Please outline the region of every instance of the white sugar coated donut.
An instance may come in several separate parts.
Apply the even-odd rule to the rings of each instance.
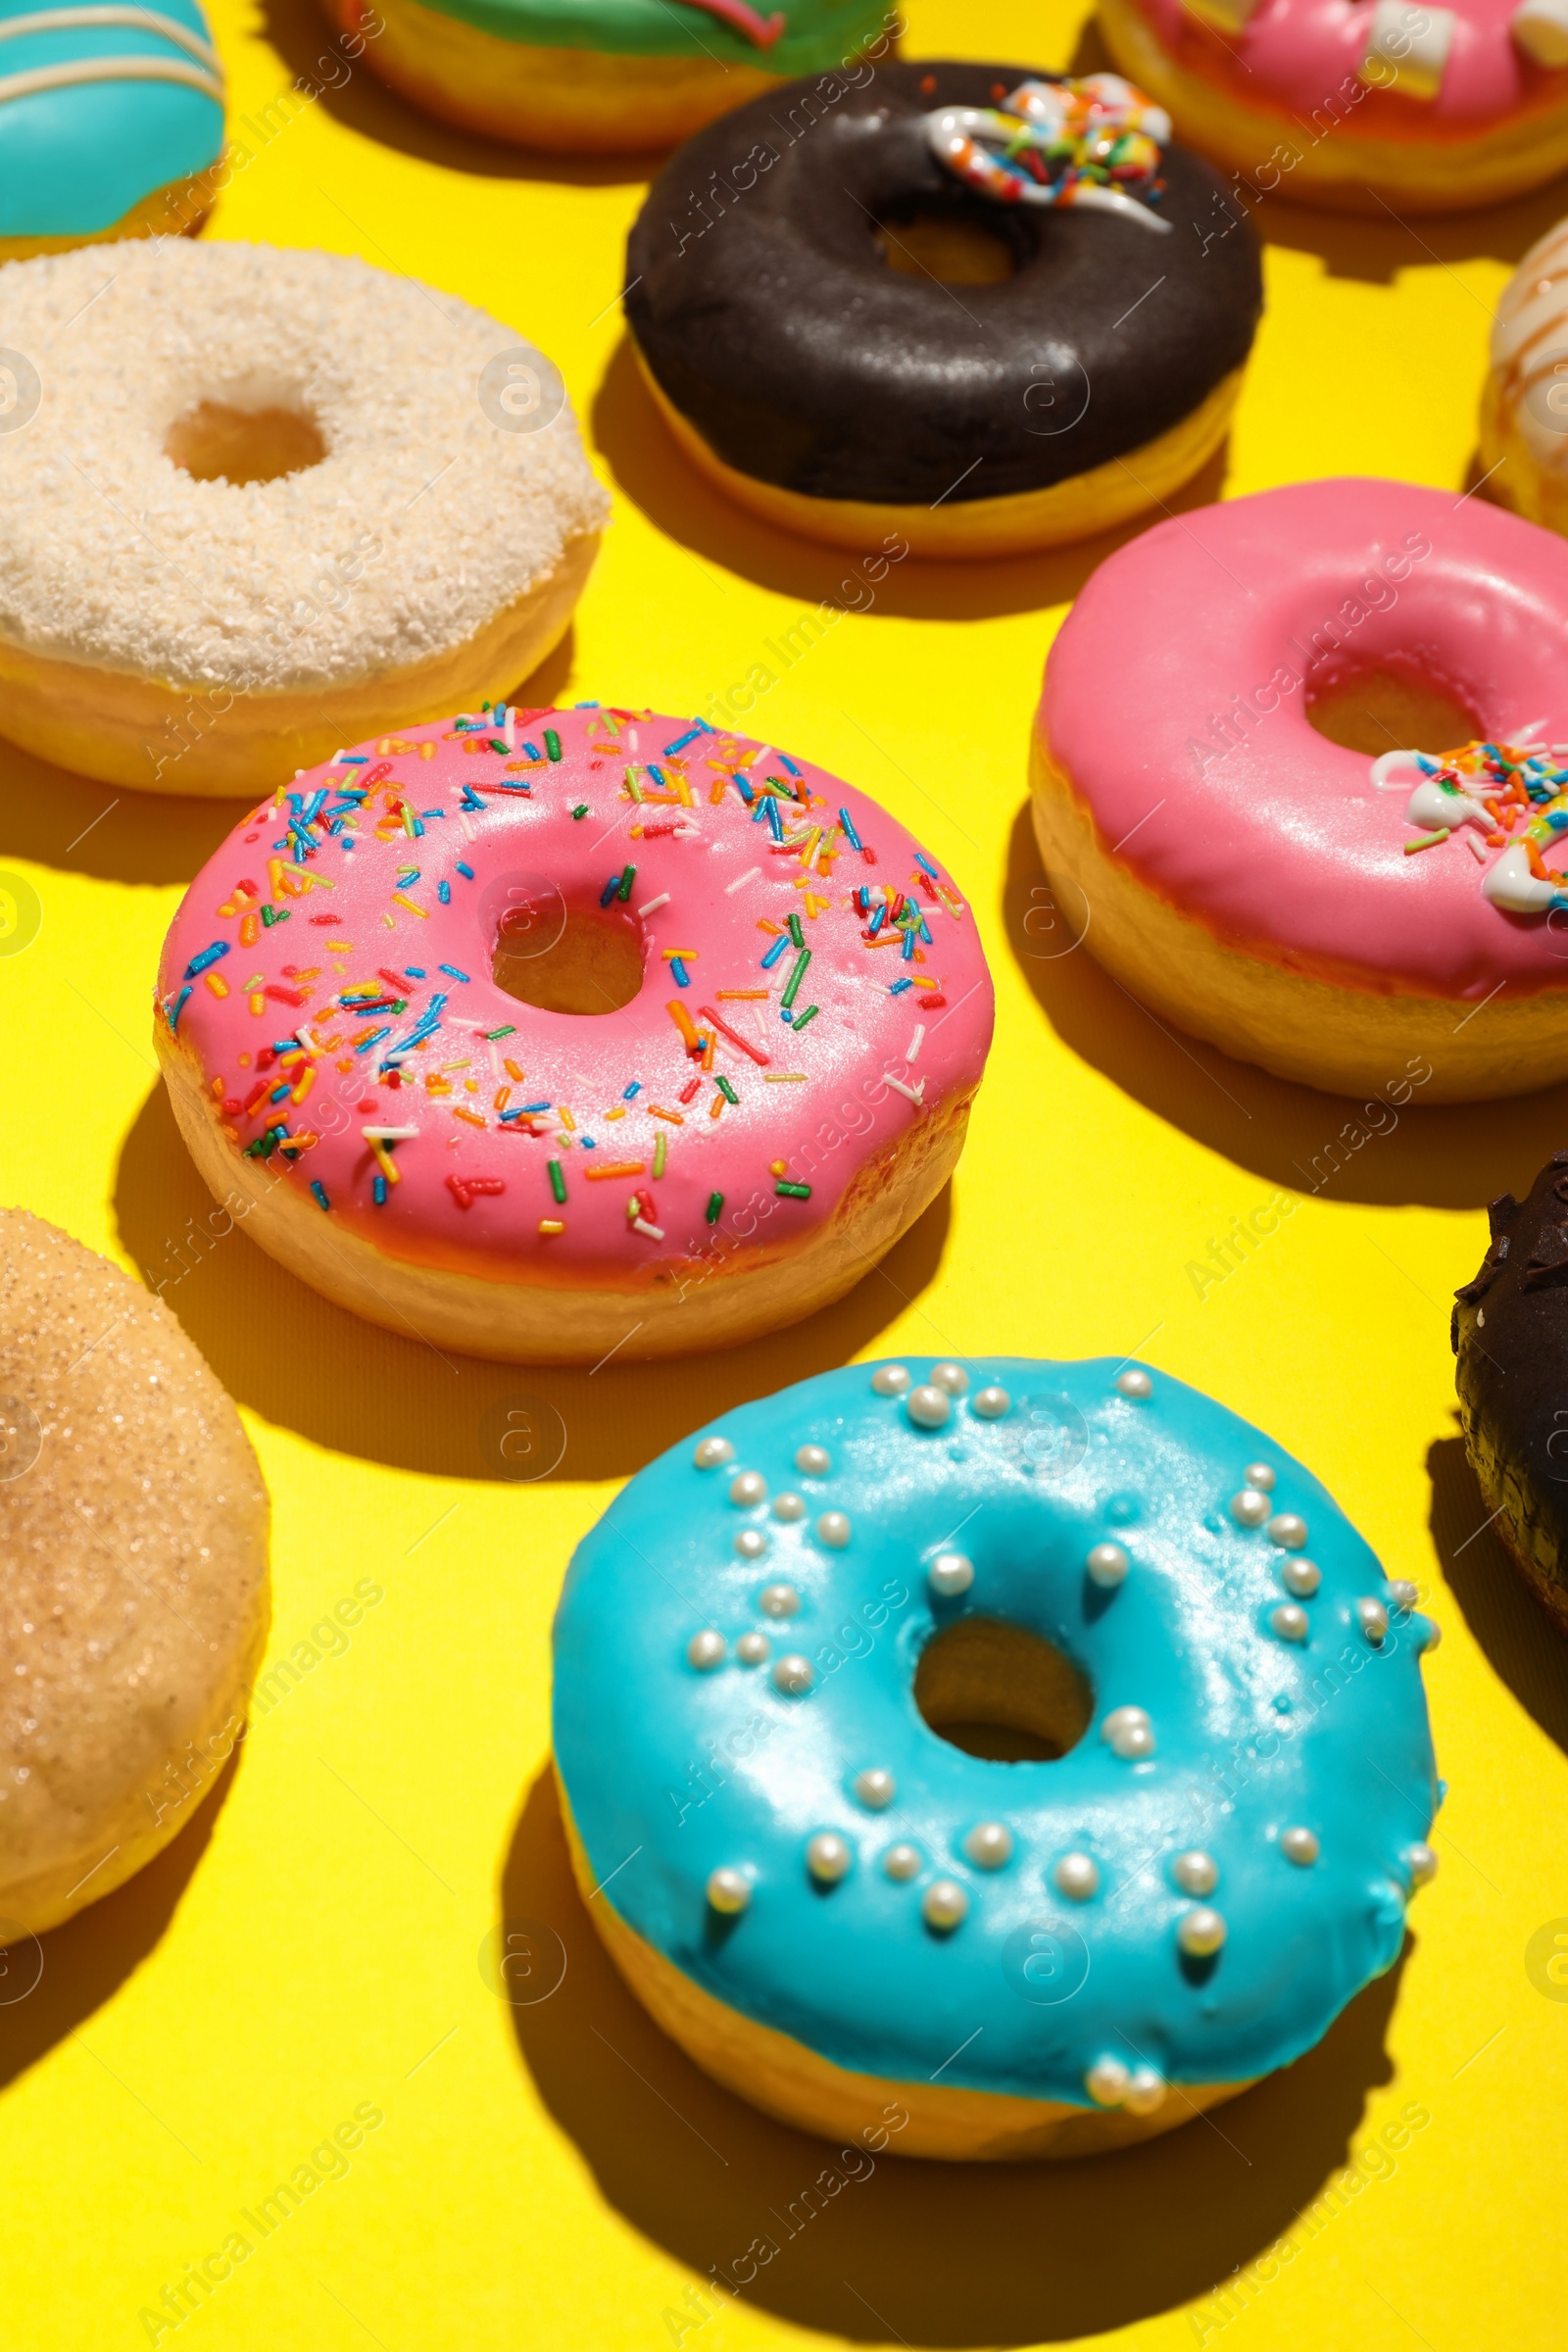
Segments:
[[[590,470],[558,371],[512,327],[453,297],[340,255],[172,238],[32,259],[0,268],[0,340],[19,392],[0,421],[0,732],[41,757],[110,783],[185,795],[238,796],[268,789],[373,730],[416,723],[515,687],[561,640],[592,562],[609,503]]]

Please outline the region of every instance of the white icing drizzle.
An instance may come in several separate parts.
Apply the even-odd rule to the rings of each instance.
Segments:
[[[180,59],[144,55],[89,58],[51,65],[0,78],[0,104],[57,88],[109,81],[147,80],[178,83],[194,88],[221,105],[225,96],[224,84],[206,69]]]

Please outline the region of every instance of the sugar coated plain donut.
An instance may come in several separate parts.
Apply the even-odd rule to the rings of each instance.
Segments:
[[[0,337],[26,368],[26,406],[4,437],[6,526],[0,537],[0,731],[38,755],[107,781],[165,792],[236,796],[258,792],[377,726],[406,724],[516,683],[558,643],[591,564],[608,505],[588,466],[559,375],[508,326],[461,302],[341,255],[169,237],[117,250],[112,272],[92,250],[14,264],[0,271]]]
[[[628,240],[626,314],[650,389],[686,454],[731,497],[773,522],[861,551],[896,527],[917,555],[988,557],[1089,535],[1162,502],[1211,457],[1226,433],[1263,299],[1258,249],[1249,226],[1221,238],[1207,232],[1222,187],[1208,165],[1168,143],[1169,121],[1116,76],[1045,77],[1012,66],[890,65],[823,109],[807,84],[727,115],[685,145],[654,183]]]
[[[1528,1584],[1564,1633],[1568,1635],[1568,1508],[1563,1490],[1564,1425],[1559,1407],[1568,1361],[1568,1152],[1558,1152],[1543,1168],[1523,1202],[1506,1193],[1490,1203],[1491,1240],[1479,1271],[1457,1291],[1450,1325],[1465,1446],[1497,1536]]]
[[[0,1605],[7,1672],[0,1686],[0,1941],[44,1931],[118,1886],[185,1826],[244,1733],[246,1702],[269,1624],[268,1499],[257,1463],[232,1404],[168,1308],[109,1263],[24,1209],[0,1209],[0,1550],[7,1564]]]
[[[569,710],[503,709],[371,740],[276,795],[227,840],[193,882],[164,946],[155,1027],[176,1117],[212,1190],[251,1200],[246,1231],[310,1283],[371,1320],[485,1356],[561,1361],[679,1354],[796,1321],[851,1287],[932,1200],[956,1161],[992,1032],[993,992],[971,912],[949,876],[885,811],[818,767],[697,721],[585,706]]]
[[[1453,7],[1386,0],[1351,6],[1329,0],[1100,0],[1100,22],[1115,62],[1168,107],[1182,136],[1235,170],[1237,210],[1272,193],[1378,215],[1387,202],[1422,211],[1448,211],[1498,202],[1554,177],[1568,163],[1568,10],[1565,0],[1461,0]]]
[[[1090,579],[1051,650],[1033,744],[1034,818],[1042,855],[1086,946],[1144,999],[1200,1036],[1281,1074],[1345,1093],[1420,1086],[1424,1102],[1527,1093],[1568,1075],[1568,891],[1542,862],[1568,818],[1568,687],[1556,650],[1568,625],[1568,548],[1558,539],[1480,501],[1376,479],[1293,484],[1163,522],[1107,560]]]
[[[198,220],[212,200],[211,172],[222,147],[224,76],[198,0],[0,0],[0,263],[104,239],[181,231]],[[0,428],[8,411],[0,381]]]
[[[497,139],[560,152],[647,152],[671,145],[715,116],[801,74],[833,84],[836,67],[858,78],[888,52],[900,28],[899,11],[876,0],[324,0],[328,14],[347,33],[367,36],[367,56],[380,74],[416,106]]]
[[[854,1365],[741,1407],[634,1477],[573,1556],[555,1625],[555,1752],[577,1871],[611,1953],[660,2023],[728,2086],[798,2127],[846,2136],[878,2120],[891,2095],[909,2113],[902,2153],[974,2157],[1083,2154],[1166,2129],[1301,2054],[1401,1949],[1407,1897],[1437,1867],[1426,1838],[1438,1799],[1419,1659],[1437,1636],[1314,1478],[1246,1421],[1183,1384],[1130,1362],[974,1359]],[[998,1731],[1034,1736],[1032,1760],[1004,1761]],[[968,1726],[968,1750],[939,1736],[939,1724]]]

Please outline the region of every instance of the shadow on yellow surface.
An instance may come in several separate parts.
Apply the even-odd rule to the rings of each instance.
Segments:
[[[0,739],[0,860],[14,856],[54,869],[133,885],[187,884],[256,805],[251,800],[211,799],[137,790],[88,779],[38,760],[17,745]],[[575,645],[569,625],[560,644],[525,681],[496,680],[492,691],[500,699],[515,687],[535,701],[553,705],[570,670]],[[199,742],[186,755],[194,768],[202,759]]]
[[[1067,2163],[965,2165],[881,2159],[813,2211],[802,2198],[836,2153],[833,2145],[770,2121],[711,2082],[647,2018],[605,1953],[571,1878],[553,1773],[547,1768],[529,1791],[503,1876],[502,1916],[511,1923],[544,1922],[565,1946],[565,1975],[550,1998],[513,2010],[519,2045],[543,2101],[591,2166],[602,2193],[639,2229],[689,2267],[708,2293],[676,2314],[693,2324],[728,2297],[708,2280],[763,2236],[779,2248],[745,2290],[747,2299],[797,2326],[858,2340],[928,2346],[1031,2345],[1090,2335],[1170,2310],[1210,2287],[1291,2227],[1347,2154],[1370,2089],[1393,2079],[1383,2039],[1398,1988],[1399,1967],[1361,1992],[1314,2051],[1208,2117],[1129,2152]]]
[[[38,1939],[37,1949],[25,1941],[12,1946],[9,1956],[19,1979],[35,1967],[41,1949],[43,1971],[24,1999],[0,2002],[0,2089],[16,2080],[101,2006],[153,1951],[169,1925],[209,1841],[240,1765],[236,1749],[181,1832],[149,1864],[120,1887]]]
[[[1530,1590],[1495,1534],[1460,1436],[1437,1441],[1428,1451],[1427,1464],[1432,1486],[1430,1522],[1434,1545],[1446,1579],[1471,1632],[1498,1676],[1545,1734],[1568,1753],[1568,1645]]]
[[[249,810],[247,801],[198,799],[132,790],[82,777],[42,761],[11,742],[0,741],[0,858],[17,857],[59,870],[134,885],[185,884]]]
[[[1348,1202],[1462,1208],[1480,1206],[1506,1189],[1522,1193],[1549,1154],[1568,1141],[1568,1086],[1483,1104],[1421,1105],[1418,1088],[1402,1107],[1385,1099],[1371,1105],[1285,1081],[1172,1028],[1141,1004],[1098,963],[1085,944],[1058,952],[1082,917],[1069,928],[1042,868],[1027,805],[1018,813],[1010,839],[1004,910],[1006,934],[1021,972],[1053,1026],[1070,1048],[1137,1101],[1209,1149],[1291,1193]],[[1432,1285],[1446,1314],[1448,1292],[1474,1270],[1469,1256],[1432,1269]]]
[[[1072,599],[1099,563],[1159,516],[1159,510],[1092,539],[1036,555],[978,562],[903,559],[873,585],[858,567],[857,555],[774,527],[726,500],[684,457],[659,415],[641,376],[629,338],[621,338],[592,405],[593,437],[611,465],[616,488],[668,536],[695,553],[767,588],[809,604],[827,603],[902,616],[972,619],[1047,609]],[[1215,502],[1221,495],[1229,454],[1224,446],[1162,512],[1183,512]],[[758,647],[758,660],[769,659],[765,642]],[[878,553],[874,540],[863,552],[867,558]]]
[[[113,1198],[122,1246],[151,1287],[165,1298],[236,1401],[326,1447],[406,1469],[462,1479],[508,1476],[494,1443],[511,1407],[564,1431],[564,1450],[549,1474],[573,1481],[626,1476],[719,1411],[848,1361],[926,1290],[936,1278],[952,1216],[948,1187],[880,1263],[840,1301],[799,1324],[739,1348],[666,1364],[608,1364],[596,1371],[498,1364],[443,1354],[427,1344],[382,1331],[325,1300],[260,1250],[214,1203],[185,1151],[161,1083],[150,1093],[122,1150]],[[955,1344],[933,1326],[928,1343],[935,1351]]]
[[[317,102],[348,128],[378,145],[415,160],[474,176],[546,181],[584,187],[642,182],[662,168],[663,155],[586,157],[558,156],[507,146],[429,116],[409,105],[376,76],[365,58],[351,62],[324,10],[308,0],[264,0],[262,23],[265,36],[296,78],[296,89],[318,91]],[[290,118],[274,105],[256,119],[247,116],[229,122],[230,142],[256,153],[285,132]],[[362,220],[353,221],[373,244],[375,238]]]

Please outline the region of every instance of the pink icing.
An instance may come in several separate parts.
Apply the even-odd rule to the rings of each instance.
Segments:
[[[1541,743],[1568,740],[1568,543],[1476,499],[1380,480],[1329,480],[1284,487],[1163,521],[1106,560],[1091,577],[1052,648],[1037,724],[1107,846],[1146,887],[1224,939],[1286,964],[1368,990],[1481,1000],[1506,980],[1517,994],[1568,987],[1568,938],[1559,918],[1509,914],[1481,896],[1482,869],[1459,835],[1412,857],[1404,795],[1375,790],[1369,758],[1327,741],[1305,718],[1302,690],[1368,666],[1406,671],[1445,687],[1475,712],[1486,738],[1506,743],[1539,719]]]
[[[319,1184],[332,1216],[395,1257],[496,1279],[582,1287],[639,1286],[694,1259],[798,1246],[820,1228],[871,1156],[979,1079],[993,1028],[992,987],[973,919],[955,885],[886,812],[819,768],[690,721],[588,708],[414,727],[295,778],[298,812],[324,787],[323,820],[372,777],[365,808],[294,859],[283,792],[232,834],[192,882],[164,945],[159,1003],[223,1111],[237,1153],[278,1121],[318,1141],[268,1164],[304,1192]],[[564,905],[591,909],[628,863],[636,874],[611,918],[633,924],[645,958],[642,989],[622,1008],[589,1016],[537,1009],[494,983],[491,955],[503,913],[521,906],[528,936],[556,936]],[[930,941],[870,947],[861,889],[916,906]],[[299,1030],[317,1074],[304,1099],[242,1108],[264,1081],[301,1080],[306,1063],[258,1060]],[[392,1147],[397,1177],[378,1207],[367,1125],[417,1130]],[[338,998],[392,973],[406,1008],[361,1013]],[[400,1062],[396,1086],[377,1072],[442,995],[439,1025]],[[790,849],[776,849],[760,786],[769,776],[809,801],[777,800]],[[717,1039],[710,1073],[689,1053],[668,1004]],[[795,1030],[780,1003],[799,956],[786,925],[793,912],[811,955],[794,1000]],[[593,1181],[589,1168],[641,1162],[638,1175]],[[691,950],[684,988],[662,951]],[[773,1161],[810,1197],[778,1194]],[[193,975],[187,968],[219,941],[228,952]],[[501,1111],[543,1102],[547,1110],[504,1122]],[[567,1200],[556,1200],[549,1162],[559,1162]],[[262,923],[259,900],[289,918]],[[755,793],[756,822],[735,774]]]
[[[1413,98],[1395,89],[1356,88],[1372,22],[1371,0],[1265,0],[1241,28],[1220,34],[1201,24],[1181,0],[1139,0],[1145,14],[1166,51],[1248,105],[1273,102],[1311,133],[1313,109],[1330,108],[1318,135],[1420,140],[1438,129],[1458,132],[1564,100],[1568,75],[1542,68],[1521,51],[1509,30],[1518,0],[1458,0],[1452,43],[1440,87],[1430,100]]]

